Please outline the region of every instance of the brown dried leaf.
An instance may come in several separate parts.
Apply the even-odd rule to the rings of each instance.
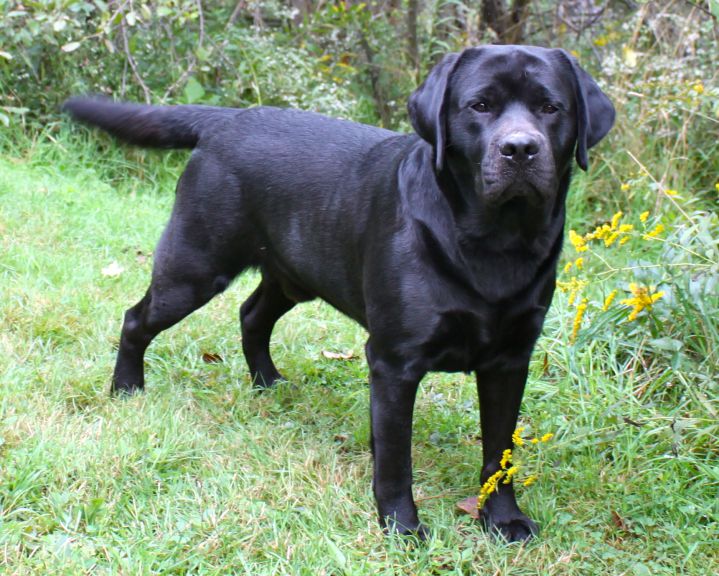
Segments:
[[[355,357],[353,352],[349,351],[345,353],[331,352],[323,349],[322,354],[325,358],[337,360],[347,360],[351,359]]]
[[[208,352],[202,352],[202,360],[206,363],[221,363],[225,361],[219,354]]]
[[[477,503],[478,499],[477,496],[473,496],[457,502],[456,506],[458,510],[471,516],[472,518],[477,519],[479,518],[479,511]]]
[[[621,517],[617,511],[613,510],[611,512],[612,520],[613,524],[620,530],[624,532],[630,533],[631,531],[626,521]]]

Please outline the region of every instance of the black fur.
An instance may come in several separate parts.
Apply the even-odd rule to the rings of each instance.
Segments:
[[[387,529],[424,534],[412,496],[411,443],[413,403],[419,382],[428,370],[477,372],[484,459],[482,482],[498,469],[503,450],[511,446],[531,353],[553,295],[573,156],[586,169],[587,150],[605,135],[614,121],[614,108],[594,82],[564,51],[521,46],[494,46],[469,49],[446,57],[409,99],[410,120],[419,135],[405,135],[311,113],[263,107],[239,110],[195,106],[151,107],[82,98],[70,99],[64,107],[77,119],[98,126],[127,141],[144,146],[195,148],[178,186],[174,211],[156,250],[152,281],[146,294],[125,316],[113,384],[114,392],[132,392],[144,388],[143,355],[152,338],[219,294],[243,270],[256,266],[263,274],[258,288],[241,307],[243,349],[255,384],[268,387],[281,377],[269,354],[269,340],[275,322],[298,302],[320,297],[364,326],[370,334],[366,347],[370,378],[374,487],[381,525]],[[488,527],[511,540],[527,539],[537,526],[519,510],[510,483],[489,498],[481,512]]]

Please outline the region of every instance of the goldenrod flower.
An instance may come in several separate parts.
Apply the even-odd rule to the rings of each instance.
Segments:
[[[507,449],[503,451],[503,453],[502,458],[500,462],[500,465],[502,469],[506,469],[508,464],[510,464],[512,460],[512,451],[511,449]]]
[[[509,484],[512,480],[513,476],[518,472],[519,468],[516,465],[511,467],[506,471],[506,475],[503,482],[505,484]]]
[[[497,490],[499,481],[502,479],[507,472],[504,470],[499,470],[487,479],[480,489],[480,493],[477,502],[477,507],[481,508],[488,497]]]
[[[619,232],[614,232],[608,236],[604,239],[604,243],[606,247],[610,246],[619,238],[620,234]]]
[[[625,236],[620,240],[619,245],[622,246],[631,240],[631,237],[629,236]]]
[[[644,211],[646,212],[641,213],[639,217],[641,222],[644,223],[647,221],[649,215],[649,211]]]
[[[537,475],[531,475],[524,480],[523,485],[526,487],[530,486],[534,483],[535,483],[537,479]]]
[[[641,236],[645,239],[657,238],[664,230],[665,228],[663,224],[659,223],[660,224],[657,224],[653,230],[648,233],[642,235],[644,236]]]
[[[577,311],[573,323],[573,328],[572,333],[570,337],[570,343],[574,342],[580,329],[583,317],[587,307],[587,300],[585,297],[577,307]]]
[[[665,189],[665,191],[664,191],[666,195],[672,197],[678,195],[678,193],[676,190],[670,189]]]
[[[533,438],[532,438],[530,442],[533,444],[535,444],[539,443],[539,439],[535,437]]]
[[[573,265],[573,261],[572,263],[571,261],[564,265],[563,271],[564,273],[568,273],[572,267]]]
[[[512,441],[515,446],[521,446],[524,444],[524,440],[522,439],[521,434],[525,428],[524,427],[520,427],[516,429],[512,435]]]
[[[624,192],[628,191],[630,189],[630,185],[627,183],[622,183],[620,189],[623,193]]]
[[[570,306],[573,305],[577,295],[589,282],[582,280],[578,280],[576,276],[573,276],[569,281],[565,282],[561,281],[557,281],[557,287],[560,291],[569,293],[569,297],[568,302]]]
[[[579,269],[583,269],[584,259],[583,257],[579,257],[574,261],[574,265]]]
[[[613,215],[613,216],[611,220],[611,230],[615,230],[617,227],[619,221],[623,215],[623,211],[620,211]]]
[[[663,291],[652,294],[650,288],[633,283],[631,283],[629,287],[632,297],[621,300],[619,303],[633,307],[626,321],[631,321],[635,320],[640,312],[645,309],[651,310],[654,303],[658,300],[663,297],[664,293]]]
[[[704,92],[704,88],[703,84],[700,80],[699,82],[695,83],[693,87],[691,88],[698,94],[703,94]]]
[[[609,307],[615,298],[618,292],[619,291],[615,289],[605,298],[602,310],[606,312],[609,308]]]
[[[553,438],[554,434],[552,433],[545,433],[541,438],[541,442],[547,442]]]
[[[586,242],[584,238],[578,234],[573,230],[569,230],[569,238],[570,242],[573,246],[577,252],[582,252],[587,250]]]

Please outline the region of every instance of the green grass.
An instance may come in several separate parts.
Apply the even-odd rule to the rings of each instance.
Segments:
[[[260,395],[252,392],[241,350],[237,310],[258,280],[251,273],[239,279],[229,291],[155,341],[147,354],[147,393],[128,399],[110,399],[108,389],[123,311],[141,297],[149,280],[152,250],[171,209],[173,185],[184,156],[137,152],[62,134],[54,145],[42,137],[31,147],[8,148],[0,163],[0,572],[11,574],[371,574],[719,574],[717,543],[719,536],[717,433],[715,318],[692,317],[707,353],[702,358],[689,347],[681,364],[660,356],[646,360],[639,335],[617,327],[569,344],[573,312],[558,294],[535,354],[521,421],[533,433],[555,432],[556,436],[538,452],[520,451],[540,481],[520,491],[520,504],[541,525],[541,536],[525,546],[505,545],[488,537],[472,519],[455,513],[455,503],[479,490],[478,412],[473,377],[430,374],[423,383],[415,412],[415,493],[424,520],[434,529],[430,541],[418,547],[380,534],[370,484],[367,369],[362,354],[365,335],[361,329],[319,301],[297,307],[279,323],[273,341],[273,355],[290,382]],[[593,222],[598,217],[580,205],[590,180],[579,179],[572,202],[573,222]],[[322,350],[354,352],[354,360],[325,359]],[[117,277],[104,276],[101,269],[115,260],[125,271]],[[220,354],[223,362],[203,363],[202,353]]]

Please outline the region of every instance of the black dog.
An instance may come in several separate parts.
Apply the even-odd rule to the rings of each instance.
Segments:
[[[260,268],[263,280],[241,308],[243,349],[253,380],[262,387],[282,378],[268,353],[273,324],[297,303],[320,297],[364,326],[370,334],[365,348],[370,371],[373,484],[381,524],[385,529],[424,534],[412,495],[411,439],[413,406],[419,382],[427,371],[477,371],[483,445],[482,482],[498,469],[503,450],[511,446],[531,354],[553,295],[573,155],[582,169],[587,168],[587,149],[598,143],[613,125],[614,108],[595,83],[563,50],[513,46],[486,46],[447,55],[409,99],[409,115],[417,135],[406,135],[304,112],[263,107],[241,110],[195,106],[153,107],[82,98],[68,100],[64,107],[75,117],[136,145],[195,149],[178,185],[173,213],[156,249],[152,281],[146,294],[125,316],[113,382],[114,392],[134,392],[144,387],[143,355],[153,338],[222,292],[239,273],[250,267]],[[511,483],[490,496],[482,511],[485,524],[511,541],[526,539],[536,532],[536,525],[518,509]]]

